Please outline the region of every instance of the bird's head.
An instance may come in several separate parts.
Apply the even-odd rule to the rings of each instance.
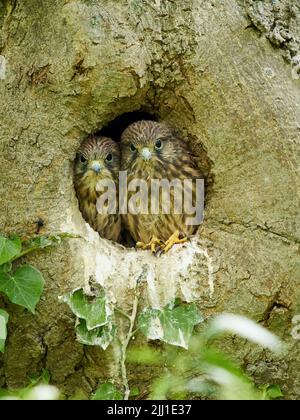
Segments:
[[[179,160],[181,155],[177,153],[181,147],[174,135],[172,131],[167,125],[153,121],[146,121],[142,120],[132,124],[123,132],[121,140],[122,160],[122,169],[135,171],[137,168],[148,172],[152,169],[160,170],[160,166],[163,171],[164,166]]]
[[[105,179],[117,180],[117,178],[120,167],[120,153],[118,144],[109,138],[100,136],[89,136],[82,144],[77,154],[75,162],[75,184],[91,188],[95,188],[98,181]]]

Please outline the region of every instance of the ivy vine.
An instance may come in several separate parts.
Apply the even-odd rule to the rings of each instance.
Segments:
[[[42,273],[37,269],[31,265],[27,264],[14,267],[15,262],[26,255],[34,251],[58,244],[61,241],[59,236],[46,237],[40,236],[33,239],[22,241],[20,237],[14,235],[9,238],[0,234],[0,292],[4,293],[9,299],[13,303],[28,309],[31,313],[35,313],[35,308],[41,297],[44,287],[44,281]],[[0,352],[4,353],[5,347],[5,343],[7,336],[7,325],[9,318],[9,314],[4,309],[0,309]]]

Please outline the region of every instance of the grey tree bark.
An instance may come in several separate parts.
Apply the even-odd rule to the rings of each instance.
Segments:
[[[34,235],[36,219],[41,218],[45,221],[44,234],[70,232],[82,236],[64,240],[59,247],[32,255],[26,259],[41,270],[46,280],[46,289],[35,316],[14,306],[9,307],[11,318],[6,352],[0,359],[0,386],[16,387],[24,384],[28,375],[39,371],[44,367],[50,370],[54,382],[69,396],[79,389],[88,394],[102,381],[117,375],[119,368],[115,363],[115,348],[107,351],[84,347],[75,341],[74,318],[66,306],[57,297],[88,282],[90,275],[103,285],[110,297],[125,309],[130,309],[136,280],[144,269],[143,303],[161,307],[178,294],[188,301],[196,300],[206,317],[222,311],[245,314],[275,332],[288,343],[288,354],[283,360],[239,340],[228,339],[222,344],[226,350],[233,349],[245,368],[260,383],[280,383],[288,399],[299,397],[300,377],[299,342],[292,333],[294,316],[300,313],[299,221],[300,53],[300,8],[297,0],[274,1],[152,0],[89,0],[7,0],[0,2],[0,197],[0,230],[6,234],[17,233],[26,238]],[[79,211],[73,185],[73,161],[80,142],[88,135],[123,113],[138,110],[149,112],[177,127],[191,144],[210,178],[204,221],[196,238],[186,247],[173,250],[169,255],[156,259],[146,252],[127,249],[102,239],[85,224]],[[131,382],[147,387],[153,373],[135,368],[130,373]]]

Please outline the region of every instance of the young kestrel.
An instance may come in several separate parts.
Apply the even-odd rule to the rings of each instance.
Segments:
[[[152,121],[139,121],[130,125],[123,133],[121,139],[121,169],[127,171],[128,183],[135,179],[141,179],[147,182],[150,194],[151,179],[166,180],[171,181],[178,178],[182,183],[185,179],[193,180],[191,195],[193,203],[195,203],[195,179],[202,179],[203,177],[195,162],[192,154],[186,142],[176,136],[173,130],[165,124]],[[162,205],[165,198],[162,192],[158,198],[160,210],[157,214],[151,213],[151,200],[154,196],[148,197],[148,214],[133,214],[129,212],[123,216],[124,226],[128,230],[139,247],[146,249],[150,248],[154,252],[158,249],[163,249],[166,253],[174,243],[181,243],[186,241],[188,237],[194,233],[198,226],[185,224],[188,216],[184,211],[178,215],[174,210],[174,200],[171,200],[170,213],[165,215],[162,209]],[[135,192],[128,190],[128,202]],[[174,199],[174,190],[172,194]]]
[[[77,154],[75,162],[75,178],[74,182],[80,209],[84,218],[91,226],[95,230],[103,237],[115,241],[119,241],[121,230],[121,219],[118,213],[118,209],[116,209],[116,214],[109,214],[109,212],[99,212],[99,208],[97,205],[97,200],[102,192],[98,190],[99,182],[111,180],[115,183],[117,192],[118,186],[118,179],[120,167],[120,154],[119,145],[111,139],[106,137],[92,135],[83,142]]]

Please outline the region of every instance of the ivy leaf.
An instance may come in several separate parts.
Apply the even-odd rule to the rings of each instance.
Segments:
[[[85,320],[81,319],[76,327],[76,331],[77,339],[80,343],[87,345],[100,346],[103,350],[107,350],[106,349],[113,340],[116,334],[116,326],[110,322],[109,322],[103,326],[99,327],[92,330],[88,330]]]
[[[174,307],[174,304],[169,304],[161,310],[159,309],[154,309],[150,308],[145,310],[139,317],[138,324],[142,332],[150,339],[158,339],[170,344],[182,347],[186,349],[188,348],[188,344],[194,327],[197,323],[203,322],[203,318],[199,312],[195,304],[186,304]]]
[[[77,317],[85,320],[86,324],[87,330],[92,330],[98,327],[105,325],[108,321],[108,316],[106,306],[106,301],[104,291],[103,291],[96,297],[90,297],[83,294],[83,289],[78,289],[63,297],[63,301],[67,303],[72,311]]]
[[[2,352],[3,354],[5,347],[5,343],[7,335],[7,323],[9,318],[9,314],[5,311],[0,309],[0,352]]]
[[[15,236],[9,239],[3,236],[0,236],[0,265],[1,265],[11,260],[18,255],[21,251],[22,246],[20,238],[19,238]]]
[[[112,383],[108,382],[103,384],[98,388],[94,394],[91,399],[94,400],[121,400],[123,399],[122,395]]]
[[[0,272],[0,291],[4,292],[8,296],[12,303],[22,306],[26,308],[33,313],[35,312],[35,308],[39,300],[43,290],[44,282],[42,274],[35,268],[29,265],[24,265],[16,270],[12,275],[6,273]]]
[[[77,340],[83,344],[88,345],[99,346],[105,350],[115,337],[116,327],[112,322],[111,318],[108,314],[105,293],[103,289],[102,289],[97,297],[92,297],[85,295],[82,288],[74,291],[62,297],[62,300],[68,304],[70,308],[77,318],[76,332],[77,336]]]

